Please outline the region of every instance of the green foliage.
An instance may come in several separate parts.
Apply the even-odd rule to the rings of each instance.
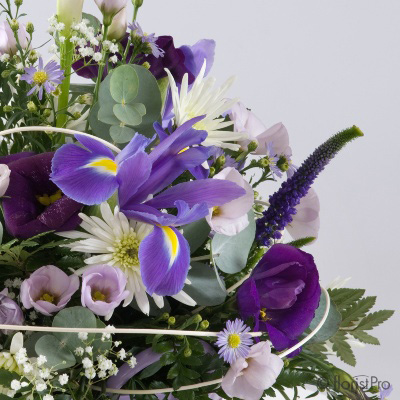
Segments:
[[[112,71],[104,80],[100,86],[98,104],[93,107],[89,120],[93,133],[97,136],[108,139],[110,136],[115,143],[125,143],[131,140],[136,131],[149,137],[153,135],[153,123],[161,119],[161,93],[157,82],[152,74],[144,67],[137,65],[122,65]]]
[[[207,239],[211,229],[207,222],[204,218],[194,222],[183,227],[183,234],[185,238],[188,242],[190,247],[191,254],[192,254],[201,247]]]
[[[249,252],[254,242],[256,225],[255,227],[254,212],[250,211],[248,215],[249,221],[248,227],[235,236],[227,236],[220,234],[215,234],[211,242],[212,252],[216,263],[219,269],[226,273],[231,274],[239,272],[245,268],[247,263]]]
[[[316,239],[315,237],[307,237],[299,239],[298,239],[288,243],[287,244],[297,248],[301,248],[309,244],[313,243]]]
[[[352,366],[356,366],[356,359],[353,351],[351,347],[347,341],[346,342],[347,337],[344,332],[339,332],[330,340],[333,344],[333,350],[342,361]]]
[[[191,283],[185,286],[183,290],[196,301],[197,304],[203,306],[213,306],[223,303],[227,295],[226,290],[224,286],[220,286],[225,284],[217,278],[215,269],[209,265],[208,265],[197,262],[191,262],[191,268],[188,274],[188,278]]]

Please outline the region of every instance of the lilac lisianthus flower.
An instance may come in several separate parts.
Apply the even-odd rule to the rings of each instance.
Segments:
[[[249,225],[248,213],[254,203],[254,193],[251,186],[249,184],[237,170],[231,167],[225,168],[213,177],[213,179],[230,181],[235,183],[246,191],[246,194],[221,206],[212,208],[206,219],[213,231],[228,236],[233,236],[239,233]]]
[[[252,141],[256,141],[258,146],[254,153],[258,155],[268,155],[267,146],[270,142],[273,144],[274,153],[278,155],[285,155],[290,157],[292,154],[289,144],[289,136],[286,128],[282,123],[278,123],[269,128],[266,128],[259,118],[251,111],[246,108],[243,103],[236,103],[231,110],[230,117],[234,122],[235,130],[239,132],[246,132],[248,136],[247,139],[239,142],[243,149],[247,149],[248,144]]]
[[[82,286],[81,301],[83,306],[88,308],[97,315],[106,317],[106,320],[110,319],[114,310],[125,298],[129,296],[129,291],[125,290],[127,282],[125,274],[118,268],[107,265],[97,265],[85,269],[82,275]]]
[[[8,291],[9,290],[5,289],[0,292],[0,324],[7,325],[22,325],[24,321],[24,316],[22,311],[18,304],[8,296]],[[7,330],[3,332],[7,334]]]
[[[251,347],[250,351],[247,358],[238,358],[231,366],[227,373],[223,378],[221,386],[225,393],[229,396],[245,400],[258,400],[262,399],[264,391],[272,386],[276,381],[284,365],[283,361],[276,355],[271,353],[271,348],[268,342],[259,342]]]
[[[60,65],[53,61],[48,62],[44,67],[43,58],[39,58],[39,63],[37,68],[33,67],[33,66],[25,68],[25,74],[22,75],[20,79],[25,81],[34,86],[27,94],[28,96],[34,93],[39,93],[39,99],[42,100],[43,96],[43,91],[49,94],[56,89],[57,85],[61,84],[64,78],[64,71],[60,69]]]
[[[104,24],[109,25],[111,24],[114,17],[117,14],[124,8],[127,6],[127,0],[95,0],[95,2],[98,7],[103,15],[103,18]]]
[[[81,220],[78,215],[82,205],[64,195],[54,183],[50,181],[51,163],[54,153],[45,153],[34,155],[27,153],[21,153],[1,158],[0,162],[7,163],[10,170],[10,182],[2,202],[6,228],[14,237],[23,238],[28,238],[41,233],[53,230],[59,231],[70,230],[78,226]]]
[[[39,312],[45,315],[50,316],[64,308],[70,300],[72,296],[79,288],[79,279],[77,275],[68,276],[65,272],[54,266],[44,266],[33,272],[29,278],[23,281],[21,286],[20,297],[23,306],[27,309],[34,308]]]
[[[7,54],[11,56],[15,55],[18,51],[17,44],[14,34],[7,20],[0,23],[0,55]],[[22,49],[26,49],[29,43],[28,36],[25,25],[20,22],[18,32],[18,37],[19,43]]]
[[[278,351],[291,347],[297,342],[297,338],[309,327],[319,303],[321,293],[318,270],[311,255],[290,245],[276,244],[271,247],[256,266],[251,275],[238,290],[237,297],[238,306],[241,317],[245,320],[250,317],[254,318],[255,324],[254,331],[268,331],[271,342]]]

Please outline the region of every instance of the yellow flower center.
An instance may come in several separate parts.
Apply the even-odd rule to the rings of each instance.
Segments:
[[[266,312],[266,308],[264,308],[260,310],[260,316],[261,320],[265,322],[269,320],[269,319]]]
[[[193,125],[193,129],[200,130],[207,130],[206,124],[204,123],[204,119],[202,119],[202,120]],[[198,114],[191,112],[189,112],[188,115],[188,119],[191,119],[199,116]]]
[[[54,300],[55,300],[54,296],[48,293],[44,293],[40,298],[40,300],[48,302],[54,304]]]
[[[229,347],[234,348],[236,348],[240,346],[241,340],[240,335],[236,334],[230,334],[228,337],[228,343]]]
[[[39,85],[43,85],[48,79],[48,74],[44,71],[38,71],[34,73],[33,78],[34,83]]]
[[[213,207],[212,212],[212,217],[218,216],[221,215],[222,211],[220,207],[216,206],[217,207]]]
[[[114,249],[113,258],[117,263],[123,267],[127,268],[131,268],[135,266],[139,266],[139,261],[138,254],[140,242],[135,232],[131,232],[131,233],[118,240],[114,243]]]
[[[105,302],[106,300],[106,295],[101,292],[97,290],[93,293],[92,298],[95,301],[101,301]]]
[[[62,198],[62,194],[63,195],[61,189],[54,193],[55,194],[48,196],[50,195],[45,194],[41,196],[40,195],[36,196],[36,197],[40,204],[45,205],[43,206],[48,206],[54,203],[58,200]]]

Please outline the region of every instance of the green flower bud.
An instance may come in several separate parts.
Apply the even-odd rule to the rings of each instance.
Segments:
[[[189,357],[192,355],[192,350],[188,347],[186,347],[184,351],[184,357],[188,358]]]
[[[209,172],[209,176],[210,178],[214,176],[216,171],[215,172],[215,168],[214,167],[210,167]]]
[[[203,320],[200,325],[200,329],[204,330],[208,329],[210,324],[209,325],[209,321],[205,320]]]
[[[60,87],[57,87],[52,93],[53,96],[57,97],[61,95],[61,91]]]
[[[251,152],[255,151],[258,147],[258,142],[256,141],[251,141],[248,145],[248,151]]]
[[[4,113],[5,112],[9,112],[13,111],[13,107],[9,105],[5,105],[3,108]]]
[[[258,204],[259,205],[257,205],[254,207],[255,211],[260,213],[263,212],[264,208],[263,206]]]
[[[18,32],[19,28],[19,24],[18,20],[14,19],[10,21],[10,25],[11,29],[15,32]]]
[[[254,197],[256,200],[259,196],[259,192],[255,191],[254,192]]]
[[[12,71],[7,70],[3,70],[5,71],[2,71],[1,76],[3,78],[8,78],[11,72]]]
[[[375,394],[380,392],[380,388],[377,386],[372,386],[369,390],[369,392]]]
[[[218,157],[216,161],[216,165],[219,167],[223,167],[226,161],[226,159],[224,155],[222,155]]]
[[[268,167],[270,165],[270,161],[268,157],[266,157],[259,160],[259,162],[261,167],[264,168]]]
[[[23,0],[14,0],[15,5],[18,7],[19,7],[23,4]]]
[[[163,313],[161,317],[160,316],[160,320],[168,321],[166,320],[168,320],[170,316],[169,313]]]
[[[180,335],[179,335],[175,337],[179,340],[184,340],[184,336]]]
[[[51,113],[51,110],[49,109],[45,109],[43,112],[43,117],[47,118],[50,117]]]
[[[334,390],[342,394],[351,400],[363,400],[368,398],[363,390],[359,386],[357,382],[347,373],[339,368],[333,367],[330,371],[328,381]]]
[[[284,358],[284,367],[287,368],[289,366],[290,362],[290,360],[286,358],[285,360]]]
[[[33,64],[38,60],[38,55],[36,51],[34,50],[32,50],[29,54],[28,58],[30,63]]]
[[[169,317],[167,323],[168,321],[168,325],[173,325],[177,322],[176,321],[175,317]]]
[[[148,63],[147,61],[143,63],[142,66],[147,69],[149,70],[151,66],[150,63]]]
[[[277,163],[278,168],[283,172],[285,172],[289,169],[290,165],[290,163],[286,156],[282,155],[279,159]]]
[[[78,102],[83,105],[92,105],[93,103],[93,95],[89,93],[85,93],[87,94],[80,95],[78,98]]]
[[[37,107],[33,101],[29,101],[27,104],[27,109],[31,112],[35,112],[37,111]]]
[[[28,34],[33,34],[35,29],[34,26],[32,22],[28,22],[26,26],[26,30]]]
[[[139,8],[143,5],[143,0],[132,0],[132,2],[134,6],[134,7]]]
[[[73,114],[73,118],[76,119],[77,119],[81,118],[82,114],[80,112],[76,112]]]
[[[196,323],[200,323],[202,320],[202,318],[200,314],[196,314],[193,318],[193,322]]]

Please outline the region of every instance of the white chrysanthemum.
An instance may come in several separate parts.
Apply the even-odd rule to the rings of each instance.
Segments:
[[[205,118],[194,125],[195,129],[207,131],[208,136],[202,145],[207,146],[216,146],[236,150],[240,148],[239,144],[230,143],[247,137],[242,131],[241,133],[224,130],[226,128],[233,125],[233,121],[226,121],[221,115],[229,111],[238,99],[229,100],[224,97],[226,93],[234,81],[233,77],[229,79],[219,88],[214,88],[215,82],[215,78],[209,77],[206,81],[204,78],[206,67],[206,60],[204,62],[201,70],[190,89],[188,83],[188,74],[184,75],[180,90],[179,90],[173,77],[169,70],[166,69],[171,89],[173,105],[173,110],[175,115],[174,122],[178,127],[192,118],[205,115]]]
[[[83,239],[67,245],[66,246],[77,252],[89,253],[93,256],[85,259],[85,263],[89,265],[107,264],[121,269],[124,273],[127,279],[127,289],[131,294],[124,300],[124,306],[130,305],[134,297],[142,313],[149,314],[150,309],[150,305],[146,290],[140,272],[140,266],[138,254],[141,241],[153,230],[154,226],[136,221],[130,220],[116,207],[113,214],[108,203],[105,202],[100,205],[102,219],[95,216],[89,217],[83,213],[79,214],[83,221],[80,226],[87,232],[73,231],[57,233],[63,237],[73,239]],[[185,304],[193,306],[196,304],[188,295],[182,291],[173,297],[177,300]],[[159,308],[163,308],[164,302],[163,297],[153,293],[152,297]],[[77,273],[83,273],[85,267],[77,271]]]

